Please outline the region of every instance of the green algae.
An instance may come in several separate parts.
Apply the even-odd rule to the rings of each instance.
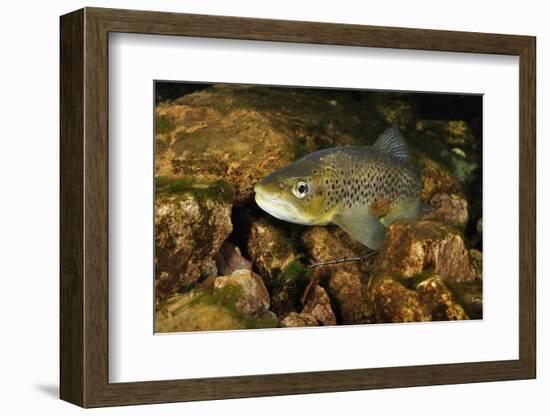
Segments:
[[[199,292],[189,301],[189,306],[204,305],[215,306],[223,308],[236,320],[243,329],[259,329],[276,327],[278,324],[278,320],[275,316],[266,314],[262,316],[246,315],[239,312],[236,305],[243,293],[243,288],[238,285],[227,285],[223,287],[212,289],[199,289]]]

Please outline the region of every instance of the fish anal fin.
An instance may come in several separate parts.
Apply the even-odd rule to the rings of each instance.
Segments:
[[[371,249],[376,250],[380,247],[384,239],[385,233],[385,228],[378,217],[363,208],[364,209],[356,209],[348,210],[335,216],[332,221],[345,231],[352,237]]]

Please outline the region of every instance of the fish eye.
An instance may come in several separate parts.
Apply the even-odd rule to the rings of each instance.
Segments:
[[[294,193],[296,197],[300,199],[304,198],[307,194],[309,190],[308,184],[305,182],[301,181],[299,182],[298,182],[294,188]]]

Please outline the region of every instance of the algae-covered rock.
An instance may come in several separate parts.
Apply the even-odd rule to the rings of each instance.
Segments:
[[[156,172],[161,175],[194,176],[210,180],[224,179],[235,187],[237,203],[250,201],[253,195],[252,188],[257,181],[274,170],[282,167],[307,153],[322,148],[355,144],[363,140],[373,141],[385,126],[380,124],[380,118],[367,106],[357,103],[350,94],[333,92],[325,98],[322,91],[306,89],[291,89],[248,86],[217,85],[182,97],[174,101],[159,104],[155,109],[157,154],[155,162]]]
[[[369,285],[369,296],[374,308],[375,322],[380,323],[419,322],[431,320],[431,315],[427,306],[421,303],[419,295],[416,291],[407,288],[399,281],[390,275],[382,274],[371,278]]]
[[[247,250],[250,257],[260,274],[265,278],[268,285],[272,287],[279,286],[283,283],[285,279],[283,275],[285,270],[297,262],[299,256],[295,246],[292,240],[286,233],[282,227],[274,225],[269,219],[263,218],[254,220],[251,225],[249,236],[247,243]]]
[[[434,219],[448,223],[459,228],[464,228],[468,221],[469,216],[468,211],[468,204],[466,200],[462,195],[456,194],[447,194],[437,193],[429,200],[429,205],[433,208],[422,217],[425,219]]]
[[[238,295],[235,300],[234,307],[240,314],[244,315],[263,314],[268,311],[270,305],[269,298],[269,294],[261,277],[249,270],[237,270],[228,276],[220,276],[215,279],[213,286],[215,295],[217,291],[231,287],[238,289]]]
[[[388,228],[384,242],[376,259],[373,266],[377,270],[382,270],[389,273],[395,273],[407,279],[415,276],[427,270],[439,275],[447,282],[458,282],[475,280],[476,276],[470,263],[468,250],[466,249],[462,235],[454,228],[439,222],[427,220],[419,221],[402,221],[394,223]]]
[[[162,301],[157,309],[155,323],[155,332],[177,332],[207,330],[273,328],[279,326],[278,318],[269,310],[269,299],[260,278],[245,270],[234,272],[231,276],[227,276],[222,279],[218,277],[214,282],[213,288],[209,289],[198,288],[173,295]]]
[[[313,315],[306,313],[300,313],[292,312],[286,316],[281,322],[281,327],[308,327],[319,326],[319,322],[317,320]]]
[[[208,276],[215,277],[217,273],[213,257],[219,250],[223,242],[232,231],[231,214],[231,205],[225,198],[220,186],[213,184],[197,183],[190,181],[165,182],[157,187],[155,202],[155,287],[157,299],[163,298],[181,289],[192,285],[200,279]]]
[[[168,332],[202,331],[207,330],[218,330],[243,329],[244,325],[239,320],[231,311],[222,305],[196,302],[205,294],[200,290],[194,290],[181,294],[176,294],[163,301],[155,317],[155,332],[161,333]]]
[[[308,314],[314,317],[322,326],[335,325],[336,323],[336,318],[332,309],[329,298],[324,288],[315,284],[308,287],[308,288],[304,296],[304,306],[302,313]]]
[[[420,302],[427,307],[430,312],[433,321],[452,320],[465,320],[469,318],[464,309],[456,300],[451,291],[440,276],[435,275],[431,275],[416,283],[415,289],[419,296]]]

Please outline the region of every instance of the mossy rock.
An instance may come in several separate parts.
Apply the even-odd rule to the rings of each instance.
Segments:
[[[156,314],[155,325],[155,332],[174,332],[197,331],[241,329],[249,329],[272,328],[279,326],[278,318],[272,313],[262,308],[257,310],[253,313],[249,310],[243,310],[242,300],[247,298],[246,290],[242,286],[229,284],[228,286],[206,289],[193,289],[184,293],[175,294],[161,302]]]
[[[259,273],[265,280],[269,288],[280,287],[290,281],[296,281],[302,279],[308,279],[307,271],[300,261],[300,255],[292,236],[287,232],[285,227],[276,224],[269,218],[260,218],[252,220],[250,226],[249,235],[247,241],[247,251],[249,256]]]
[[[253,194],[252,187],[262,177],[308,153],[323,148],[356,144],[371,144],[386,125],[369,105],[358,105],[351,94],[334,92],[329,95],[320,90],[275,88],[252,86],[215,85],[209,88],[190,94],[171,102],[162,103],[155,108],[157,150],[155,165],[157,174],[168,176],[190,176],[208,180],[225,180],[235,188],[236,203],[251,201]]]
[[[199,280],[206,277],[215,277],[217,273],[214,258],[215,254],[219,251],[222,244],[232,231],[231,212],[231,205],[221,193],[213,191],[212,187],[193,188],[195,182],[184,182],[180,180],[174,182],[162,182],[155,196],[155,285],[157,301],[183,289],[191,287]]]
[[[204,296],[203,291],[195,290],[184,294],[177,294],[164,301],[159,309],[156,313],[155,322],[155,331],[156,333],[217,330],[244,329],[244,326],[230,310],[219,304],[198,302],[195,300]]]

